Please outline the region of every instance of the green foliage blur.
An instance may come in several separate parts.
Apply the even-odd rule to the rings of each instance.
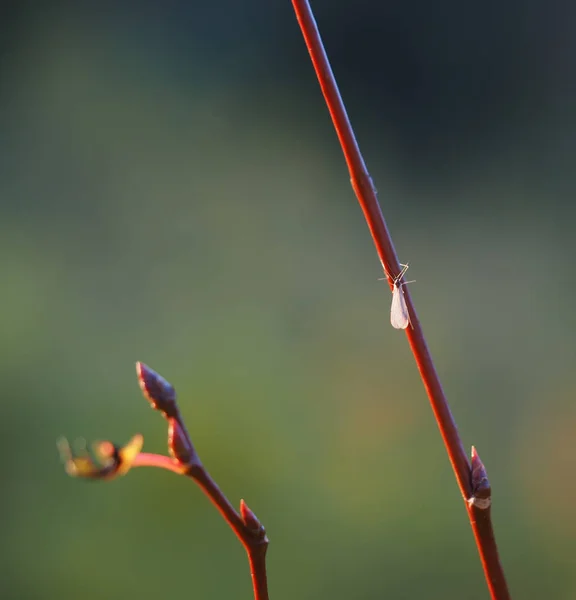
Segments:
[[[203,462],[235,505],[243,497],[268,529],[270,593],[273,599],[485,599],[487,592],[465,511],[404,334],[389,326],[390,294],[358,205],[289,2],[216,3],[38,3],[8,3],[0,28],[0,345],[1,399],[0,596],[3,600],[157,600],[165,598],[251,599],[250,577],[242,548],[196,487],[168,472],[138,469],[109,484],[67,478],[54,448],[58,436],[124,442],[141,431],[147,451],[165,452],[165,423],[139,394],[133,363],[142,359],[176,386],[183,413]],[[495,528],[513,597],[567,600],[576,597],[576,455],[574,167],[575,133],[573,18],[560,2],[474,5],[416,2],[403,6],[374,2],[318,2],[314,2],[330,56],[401,260],[410,262],[411,291],[465,445],[476,445],[492,482]]]

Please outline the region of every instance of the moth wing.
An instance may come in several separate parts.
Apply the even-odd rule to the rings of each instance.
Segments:
[[[399,286],[395,285],[393,291],[390,320],[392,325],[395,329],[406,329],[409,324],[409,315],[402,288]]]

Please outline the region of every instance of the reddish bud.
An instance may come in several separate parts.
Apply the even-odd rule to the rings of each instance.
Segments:
[[[153,408],[165,413],[168,416],[175,416],[176,404],[176,393],[174,387],[169,383],[165,379],[142,362],[137,362],[136,367],[139,384],[142,390],[143,394],[151,404]]]
[[[258,519],[254,513],[247,505],[243,499],[241,499],[240,504],[240,511],[241,517],[245,525],[250,532],[252,534],[261,539],[263,539],[266,537],[266,533],[265,529]]]
[[[486,470],[474,446],[472,446],[471,455],[471,476],[472,496],[468,501],[469,503],[481,509],[487,509],[491,503],[491,489]]]
[[[196,452],[187,432],[181,422],[176,418],[169,418],[168,433],[168,445],[170,453],[176,460],[182,464],[188,465],[199,462]]]

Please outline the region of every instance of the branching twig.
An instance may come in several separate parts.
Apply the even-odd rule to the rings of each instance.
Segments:
[[[248,555],[255,600],[268,600],[267,577],[265,557],[269,541],[264,528],[243,499],[240,503],[240,512],[236,511],[203,466],[187,432],[177,405],[175,390],[169,383],[151,369],[142,363],[136,363],[139,382],[144,395],[155,409],[162,413],[168,422],[168,447],[172,457],[140,452],[143,444],[142,435],[136,435],[125,447],[118,447],[108,441],[98,442],[93,445],[94,457],[87,453],[74,454],[65,440],[60,441],[60,449],[66,464],[66,470],[70,475],[93,479],[110,479],[124,474],[130,469],[136,467],[153,467],[162,468],[188,477],[194,480],[218,510],[243,545]]]
[[[470,465],[427,346],[419,320],[407,288],[403,290],[409,312],[411,325],[406,332],[462,495],[465,502],[484,570],[489,589],[493,599],[504,600],[510,598],[505,578],[499,559],[491,524],[489,486],[485,485],[478,489],[474,483]],[[393,287],[394,276],[401,271],[394,246],[379,206],[376,193],[355,137],[308,0],[291,0],[341,146],[349,169],[352,185],[364,214],[380,259],[391,288]],[[481,463],[473,450],[473,467]],[[482,497],[476,495],[481,492],[485,494],[487,489],[489,495]]]

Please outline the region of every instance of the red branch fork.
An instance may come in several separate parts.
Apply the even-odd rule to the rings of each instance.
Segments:
[[[404,285],[404,297],[409,311],[411,327],[406,328],[407,336],[464,501],[477,545],[489,590],[493,599],[508,600],[510,596],[498,553],[492,527],[490,511],[491,498],[490,489],[484,468],[475,450],[472,450],[472,467],[465,451],[425,340],[422,328],[408,290]],[[352,186],[363,212],[391,289],[396,276],[401,270],[394,246],[379,205],[376,192],[359,148],[333,73],[313,14],[308,0],[292,0],[293,7],[308,50],[349,170]]]
[[[140,361],[137,365],[138,380],[143,393],[153,408],[161,413],[168,422],[168,442],[169,456],[141,452],[143,437],[137,434],[126,446],[119,447],[108,441],[96,442],[92,447],[94,457],[87,452],[74,454],[65,440],[58,442],[68,473],[73,476],[95,479],[112,479],[135,467],[158,467],[191,478],[203,491],[236,535],[246,551],[248,556],[255,600],[269,600],[267,583],[266,554],[269,542],[264,527],[242,499],[238,513],[222,492],[202,464],[184,424],[176,402],[176,394],[172,385]]]

